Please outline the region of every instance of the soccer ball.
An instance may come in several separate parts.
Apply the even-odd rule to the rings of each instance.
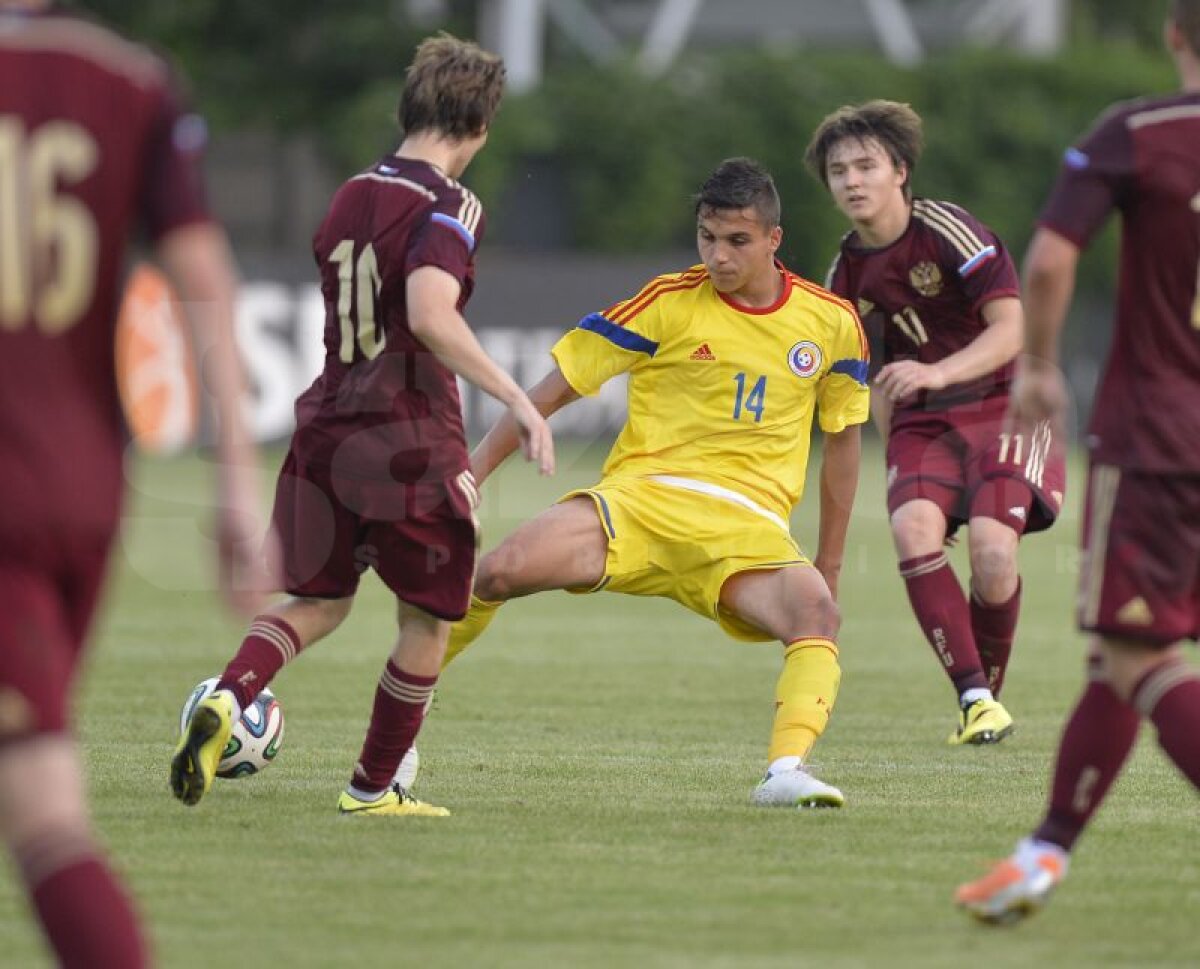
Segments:
[[[216,772],[217,776],[224,778],[241,778],[256,774],[270,764],[278,754],[284,732],[284,718],[281,705],[270,689],[264,689],[242,712],[240,719],[234,723],[231,734]],[[214,692],[220,679],[213,676],[196,685],[189,695],[180,712],[180,732],[185,731],[193,713],[200,702]]]

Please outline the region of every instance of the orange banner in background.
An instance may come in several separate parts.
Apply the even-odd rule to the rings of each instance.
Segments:
[[[116,370],[120,397],[131,432],[140,450],[156,454],[172,454],[196,442],[199,423],[199,398],[195,360],[187,328],[169,283],[157,269],[144,264],[138,266],[129,277],[119,314],[115,338]]]

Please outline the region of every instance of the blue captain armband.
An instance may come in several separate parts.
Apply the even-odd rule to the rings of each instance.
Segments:
[[[849,376],[860,384],[866,385],[868,370],[868,361],[857,359],[845,359],[834,362],[829,373],[834,374],[841,374]]]
[[[657,351],[659,344],[639,334],[613,323],[598,313],[593,313],[582,319],[577,328],[595,333],[617,346],[633,352],[641,352],[653,357]]]

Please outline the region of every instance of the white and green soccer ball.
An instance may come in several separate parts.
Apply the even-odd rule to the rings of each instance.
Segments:
[[[270,689],[264,689],[242,712],[241,717],[235,722],[216,773],[221,778],[243,778],[257,773],[273,762],[278,754],[284,733],[284,717],[281,705]],[[185,730],[198,704],[214,692],[219,681],[218,677],[211,677],[196,685],[190,693],[180,712],[180,733]]]

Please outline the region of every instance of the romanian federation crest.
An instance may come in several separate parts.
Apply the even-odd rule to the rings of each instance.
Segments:
[[[939,268],[934,262],[922,261],[912,267],[909,274],[910,282],[914,290],[924,297],[935,297],[942,291],[943,285],[942,275]]]
[[[802,378],[810,377],[817,373],[822,363],[822,355],[819,347],[811,341],[803,341],[793,345],[788,354],[788,364],[793,373]]]

